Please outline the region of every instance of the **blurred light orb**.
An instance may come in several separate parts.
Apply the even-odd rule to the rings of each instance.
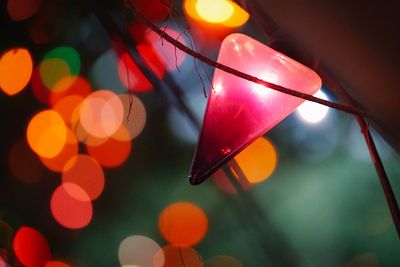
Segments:
[[[40,6],[42,1],[40,0],[8,0],[7,5],[7,10],[11,19],[14,21],[21,21],[29,18],[36,13]]]
[[[229,1],[223,0],[197,0],[196,6],[196,10],[198,13],[205,21],[213,23],[219,23],[228,20],[232,15],[234,11],[234,7],[233,6]]]
[[[72,76],[77,76],[80,72],[81,65],[80,56],[79,54],[74,48],[66,46],[60,46],[62,47],[57,47],[51,50],[44,56],[43,60],[57,59],[60,60],[64,61],[67,65],[70,72]]]
[[[118,56],[113,49],[110,49],[97,58],[92,67],[90,71],[90,76],[93,82],[93,86],[97,88],[109,88],[116,92],[125,92],[127,87],[126,84],[123,84],[123,78],[124,76],[126,79],[127,71],[124,63],[123,66],[124,71],[123,73],[118,72],[121,67],[119,54]],[[129,61],[126,62],[129,64]]]
[[[70,267],[72,266],[64,262],[60,261],[49,261],[49,263],[48,261],[44,267]]]
[[[56,58],[44,60],[40,63],[39,67],[39,71],[41,79],[44,84],[48,90],[58,92],[63,91],[73,84],[74,80],[69,78],[71,74],[68,64],[65,60]],[[55,85],[58,83],[58,86]]]
[[[129,133],[129,139],[133,139],[140,135],[146,125],[147,115],[145,107],[142,101],[136,96],[132,95],[131,97],[127,94],[120,94],[119,97],[123,105],[123,108],[125,112],[125,118],[123,121],[123,125]],[[128,141],[125,139],[126,135],[114,134],[114,139],[122,141]],[[130,101],[132,102],[130,106]]]
[[[51,91],[57,92],[61,92],[66,90],[71,87],[77,78],[80,71],[80,57],[78,53],[74,48],[70,47],[62,46],[64,47],[58,47],[51,50],[45,55],[39,67],[39,71],[41,79],[46,88]]]
[[[271,176],[276,168],[277,164],[277,153],[274,146],[272,144],[268,139],[264,137],[260,137],[235,157],[236,162],[239,166],[241,171],[244,175],[247,181],[252,184],[259,183],[265,180]],[[236,176],[240,178],[240,175],[233,169]]]
[[[68,90],[75,82],[77,78],[77,76],[73,76],[69,74],[71,73],[67,73],[64,77],[62,77],[54,82],[52,88],[50,88],[52,92],[56,93],[60,93]]]
[[[55,86],[56,90],[51,91],[49,94],[49,100],[48,100],[50,105],[55,106],[62,100],[69,97],[70,96],[76,96],[85,97],[89,95],[92,91],[91,85],[89,83],[84,77],[80,76],[67,76],[60,80]],[[64,82],[69,87],[64,90],[58,90],[58,86],[64,87]],[[73,84],[70,84],[69,80],[73,80]]]
[[[198,267],[202,267],[204,266],[201,258],[197,251],[190,247],[169,245],[165,246],[157,252],[154,258],[154,265],[158,267],[160,262],[165,261],[163,267],[178,267],[182,266]]]
[[[66,228],[73,229],[80,229],[86,227],[90,222],[92,218],[93,212],[92,204],[88,195],[84,189],[75,184],[69,183],[64,183],[57,187],[52,196],[50,202],[50,208],[54,219],[61,225]]]
[[[162,253],[161,255],[157,254],[157,262],[154,258],[157,252],[161,250],[161,247],[153,240],[145,236],[139,235],[133,235],[135,236],[130,236],[124,239],[120,244],[118,252],[118,257],[119,261],[122,266],[162,267],[164,266],[164,256]]]
[[[46,110],[38,113],[31,119],[28,125],[26,134],[28,142],[33,151],[42,157],[49,158],[53,158],[57,156],[62,150],[67,140],[67,129],[65,124],[62,118],[58,113],[53,110]]]
[[[51,251],[48,243],[44,236],[38,231],[30,227],[22,226],[17,232],[14,238],[13,245],[14,252],[19,261],[26,267],[43,267],[47,261],[49,261],[51,257]]]
[[[75,187],[67,186],[64,188],[66,192],[70,194],[71,197],[79,201],[87,202],[87,196],[91,200],[98,198],[103,191],[105,182],[105,179],[103,171],[100,165],[97,160],[90,156],[82,154],[80,154],[73,157],[68,160],[63,168],[62,173],[62,182],[65,184],[74,184],[78,186],[86,192],[86,194],[81,194]],[[76,191],[79,194],[75,194]]]
[[[37,100],[44,104],[49,105],[50,103],[50,92],[46,86],[44,84],[40,76],[40,64],[34,68],[31,79],[31,87],[34,95]]]
[[[71,129],[67,127],[67,138],[64,146],[60,152],[59,154],[52,158],[39,157],[44,166],[48,168],[50,170],[56,172],[62,172],[63,168],[67,161],[78,154],[78,143],[77,139]]]
[[[1,256],[0,257],[0,267],[9,267],[9,265],[3,260]]]
[[[314,124],[321,122],[327,116],[329,109],[329,107],[314,102],[308,101],[306,101],[303,103],[297,108],[296,113],[299,118],[303,121],[307,123]],[[324,93],[320,90],[313,96],[326,100],[328,100],[328,98],[325,93]]]
[[[53,107],[54,110],[60,114],[63,119],[65,123],[71,126],[80,118],[76,116],[80,113],[79,112],[80,104],[83,102],[84,98],[83,96],[72,94],[73,95],[68,95],[60,99]]]
[[[204,267],[228,267],[226,266],[233,267],[244,267],[244,266],[238,259],[228,256],[216,256],[206,260],[205,263]]]
[[[123,53],[120,58],[118,64],[118,73],[121,81],[125,87],[129,90],[140,92],[144,92],[149,91],[152,87],[152,85],[147,79],[136,64],[128,53]]]
[[[139,11],[142,14],[148,19],[153,22],[155,23],[160,22],[167,17],[170,12],[168,5],[169,2],[164,2],[164,0],[129,0]]]
[[[145,37],[147,41],[151,44],[156,52],[159,56],[164,62],[166,66],[167,70],[172,71],[176,70],[184,61],[186,57],[186,53],[178,49],[173,45],[166,41],[153,31],[148,30],[146,33]],[[187,46],[187,42],[184,34],[177,31],[171,28],[166,27],[165,30],[166,33],[179,42]]]
[[[87,96],[85,100],[82,103],[80,109],[80,121],[85,130],[90,134],[96,137],[103,138],[112,136],[120,127],[123,121],[124,113],[122,102],[116,94],[108,90],[100,90],[94,92]]]
[[[160,79],[164,76],[166,68],[164,61],[160,57],[159,55],[152,45],[147,43],[148,42],[139,43],[136,47],[138,51],[141,55],[146,63],[156,75]]]
[[[16,94],[23,90],[27,85],[31,78],[33,70],[33,62],[32,57],[28,49],[22,48],[14,48],[4,52],[0,58],[0,87],[6,94],[11,96]]]
[[[204,237],[208,228],[208,220],[206,215],[202,209],[193,203],[187,202],[176,202],[166,207],[160,214],[158,222],[159,230],[165,240],[174,245],[181,246],[191,246],[200,242]]]
[[[114,168],[119,166],[123,164],[128,158],[130,154],[131,150],[131,144],[130,135],[126,128],[122,126],[117,132],[117,133],[103,142],[99,144],[86,144],[88,154],[98,161],[102,166],[110,168]],[[119,136],[120,140],[114,138],[114,136]]]
[[[249,18],[249,14],[245,10],[235,3],[231,1],[223,0],[184,0],[184,11],[194,20],[211,24],[214,26],[218,24],[220,26],[231,28],[236,28],[241,26],[246,23]]]

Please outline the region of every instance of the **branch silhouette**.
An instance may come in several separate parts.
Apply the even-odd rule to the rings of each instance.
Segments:
[[[300,98],[339,110],[348,113],[366,118],[371,118],[370,113],[366,110],[351,106],[322,99],[309,94],[307,94],[272,83],[266,81],[259,78],[240,71],[223,64],[217,62],[198,52],[197,52],[178,41],[149,20],[142,14],[129,1],[125,1],[127,6],[134,14],[138,21],[152,30],[162,38],[187,54],[209,65],[236,76],[263,86],[267,88]]]

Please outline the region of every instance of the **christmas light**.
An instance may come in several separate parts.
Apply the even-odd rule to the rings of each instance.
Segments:
[[[2,54],[0,58],[0,88],[8,95],[14,95],[18,93],[26,87],[31,78],[33,70],[33,64],[32,57],[30,53],[27,49],[23,48],[15,48],[7,51]]]
[[[329,109],[327,106],[324,106],[320,104],[311,102],[310,101],[306,101],[298,107],[296,113],[300,118],[304,122],[312,124],[316,124],[320,122],[327,116]],[[314,96],[318,97],[322,99],[328,100],[327,96],[321,91],[318,91]]]
[[[191,183],[199,184],[211,175],[229,160],[286,117],[298,107],[304,100],[262,86],[217,69],[214,74],[213,81],[213,87],[210,94],[204,119],[202,130],[189,177]],[[277,84],[303,93],[314,94],[321,86],[321,80],[315,72],[290,58],[243,34],[232,34],[223,40],[218,59],[219,63],[260,78],[268,82]]]

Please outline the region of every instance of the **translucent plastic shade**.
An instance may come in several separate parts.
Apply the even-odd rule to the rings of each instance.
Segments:
[[[216,69],[213,78],[213,87],[210,91],[207,107],[199,140],[188,179],[193,184],[198,184],[202,182],[241,151],[281,121],[297,108],[305,100],[284,94]],[[232,34],[225,38],[221,46],[218,58],[218,62],[269,82],[283,86],[294,90],[312,95],[321,88],[321,79],[314,71],[261,43],[243,34]]]

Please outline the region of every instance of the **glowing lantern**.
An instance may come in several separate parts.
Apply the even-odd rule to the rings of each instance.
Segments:
[[[191,26],[191,32],[195,38],[197,45],[208,48],[217,47],[224,37],[233,32],[246,23],[249,18],[249,14],[237,4],[232,1],[224,0],[185,0],[183,6],[189,22]]]
[[[214,74],[213,81],[213,87],[210,94],[199,141],[190,172],[189,179],[192,184],[199,184],[216,171],[229,160],[294,111],[305,100],[284,94],[251,82],[217,69]],[[321,86],[321,81],[318,75],[310,69],[261,43],[243,34],[232,34],[223,41],[218,58],[218,62],[270,82],[308,94],[314,94]]]

